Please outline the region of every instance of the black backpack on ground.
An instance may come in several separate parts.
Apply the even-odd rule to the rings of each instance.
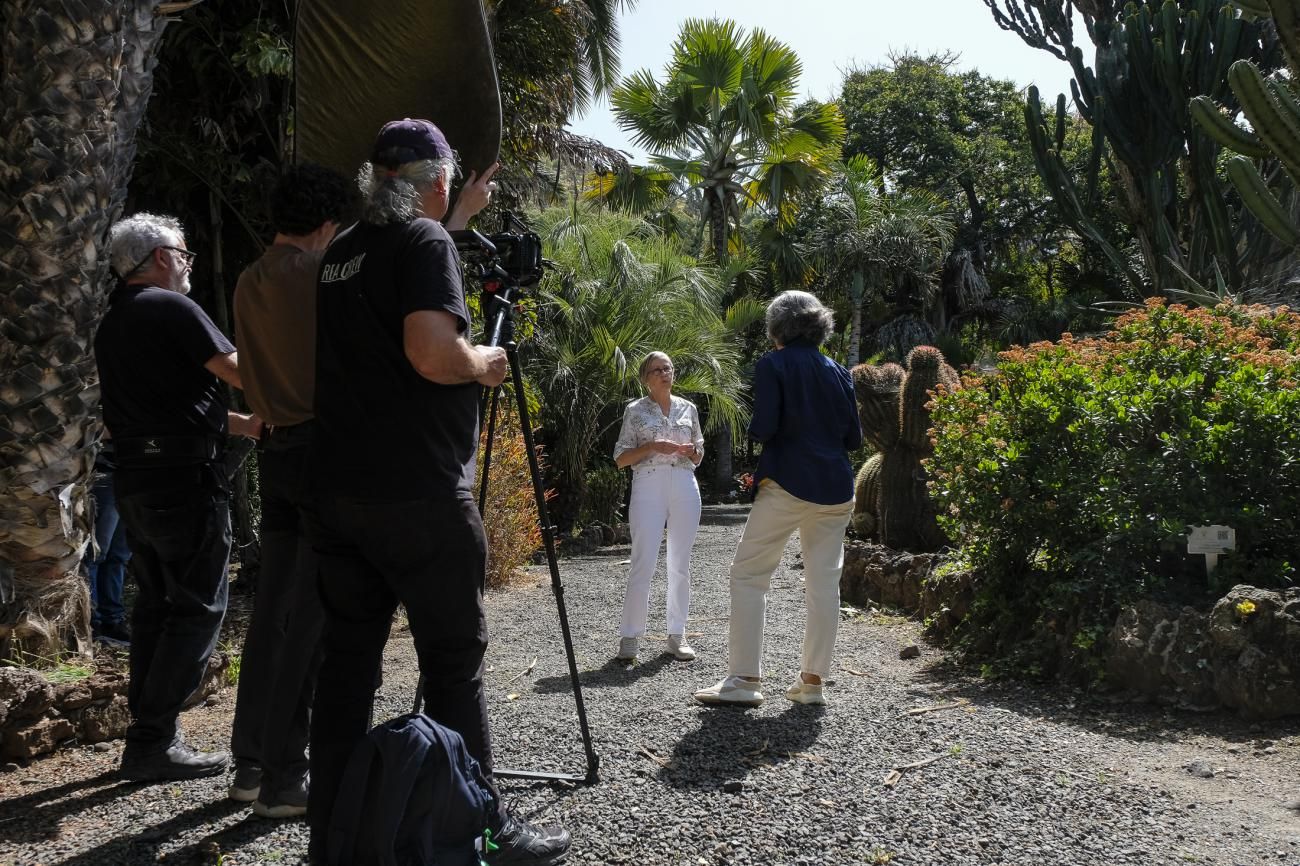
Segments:
[[[352,753],[333,808],[326,853],[330,866],[480,866],[476,843],[482,837],[498,805],[476,761],[468,753],[460,735],[422,714],[407,714],[374,727]]]

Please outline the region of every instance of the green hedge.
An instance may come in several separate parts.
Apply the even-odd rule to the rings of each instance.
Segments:
[[[981,574],[978,599],[957,637],[968,648],[999,657],[1016,669],[1049,673],[1061,668],[1098,672],[1099,650],[1121,604],[1147,594],[1200,602],[1239,582],[1266,587],[1289,587],[1296,578],[1300,554],[1300,315],[1258,307],[1187,308],[1154,302],[1119,319],[1107,337],[1037,344],[1003,353],[996,372],[967,376],[962,390],[937,395],[933,411],[936,452],[928,466],[941,524]],[[1237,528],[1237,549],[1207,578],[1203,558],[1185,552],[1189,525],[1225,524]]]

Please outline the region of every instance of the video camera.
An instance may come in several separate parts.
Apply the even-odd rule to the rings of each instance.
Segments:
[[[485,236],[476,230],[460,230],[450,232],[469,274],[480,281],[488,291],[493,291],[489,284],[503,283],[520,288],[536,285],[543,275],[547,262],[543,259],[541,238],[514,214],[507,212],[504,216],[505,230]]]

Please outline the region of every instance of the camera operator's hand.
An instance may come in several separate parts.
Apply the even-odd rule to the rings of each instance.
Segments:
[[[480,345],[474,347],[479,354],[486,367],[486,372],[477,377],[476,381],[480,384],[489,387],[495,387],[503,382],[509,372],[507,354],[504,348]]]
[[[444,224],[446,229],[450,231],[460,230],[466,228],[470,219],[479,213],[488,204],[497,185],[492,178],[500,167],[499,162],[489,167],[480,178],[476,172],[471,171],[457,198],[454,209]]]

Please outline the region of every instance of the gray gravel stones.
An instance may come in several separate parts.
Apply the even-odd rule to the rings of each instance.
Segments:
[[[570,863],[687,866],[722,864],[861,864],[1031,866],[1143,866],[1300,864],[1300,818],[1284,804],[1300,795],[1296,769],[1300,743],[1291,724],[1247,726],[1228,716],[1186,714],[1091,700],[1051,686],[984,682],[931,658],[901,663],[898,647],[917,642],[917,624],[874,614],[850,614],[842,622],[828,707],[795,706],[781,695],[798,670],[803,620],[802,571],[792,569],[794,544],[774,578],[768,611],[766,703],[754,710],[699,707],[690,694],[726,674],[727,570],[746,512],[742,506],[707,507],[695,551],[690,639],[701,657],[686,664],[663,654],[663,575],[653,583],[651,628],[637,665],[614,664],[627,547],[560,562],[601,780],[594,786],[502,781],[504,795],[525,818],[564,823],[576,839]],[[0,777],[0,863],[26,866],[176,863],[233,866],[300,863],[308,837],[302,822],[267,822],[223,798],[228,777],[176,785],[122,786],[110,775],[120,749],[73,748]],[[488,689],[498,767],[584,773],[583,753],[548,575],[543,566],[510,591],[491,595]],[[387,653],[376,718],[409,712],[417,674],[409,634],[395,627]],[[186,735],[200,747],[225,747],[234,703],[229,692],[219,704],[185,713]],[[1211,778],[1195,778],[1184,769],[1197,760],[1223,770]],[[893,787],[883,783],[892,770],[936,756],[941,759],[904,772]]]

